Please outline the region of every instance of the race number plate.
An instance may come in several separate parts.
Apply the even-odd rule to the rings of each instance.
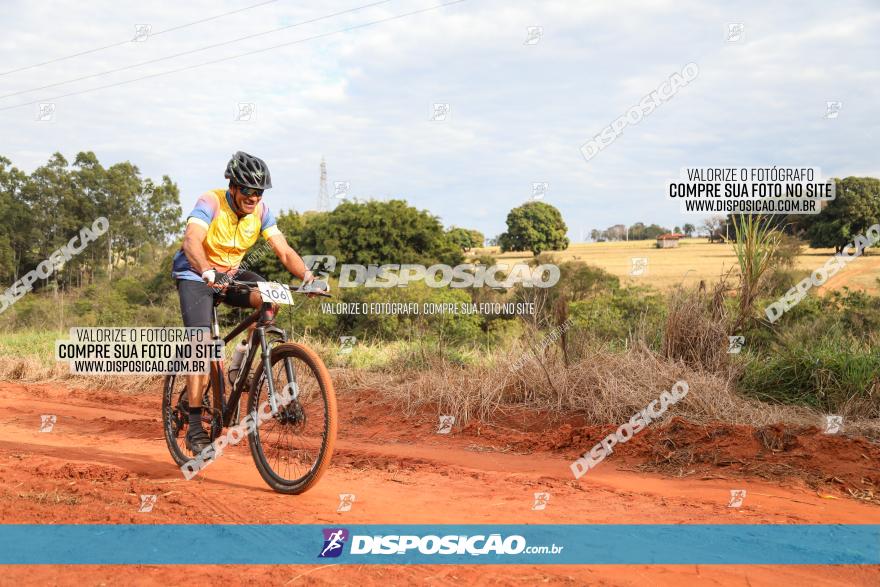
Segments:
[[[293,305],[293,302],[289,287],[283,284],[272,282],[258,282],[258,287],[263,301],[279,304]]]

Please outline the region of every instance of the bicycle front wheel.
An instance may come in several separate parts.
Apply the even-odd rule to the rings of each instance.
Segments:
[[[336,438],[337,420],[335,391],[328,370],[316,353],[302,344],[288,342],[274,346],[270,354],[271,369],[267,369],[266,361],[262,360],[254,375],[252,391],[249,395],[247,412],[253,423],[248,434],[250,449],[257,468],[265,482],[276,491],[288,494],[300,494],[314,486],[329,466]],[[267,372],[271,373],[278,409],[276,414],[272,416],[269,402]]]

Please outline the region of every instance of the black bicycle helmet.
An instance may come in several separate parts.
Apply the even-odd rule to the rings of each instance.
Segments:
[[[225,173],[225,177],[237,185],[254,189],[266,190],[272,187],[271,176],[267,164],[261,159],[242,151],[237,151],[228,162]]]

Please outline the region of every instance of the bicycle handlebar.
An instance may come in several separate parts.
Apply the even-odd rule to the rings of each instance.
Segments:
[[[325,297],[333,297],[329,292],[329,285],[326,281],[316,280],[304,286],[302,285],[296,288],[289,285],[290,293],[297,293],[309,295],[315,295]],[[259,283],[264,283],[266,282],[246,281],[240,281],[232,278],[228,278],[221,283],[214,282],[226,288],[231,285],[236,285],[248,287],[252,289],[257,288]]]

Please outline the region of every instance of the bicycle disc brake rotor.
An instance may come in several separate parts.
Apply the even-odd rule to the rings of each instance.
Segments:
[[[278,414],[276,418],[282,425],[286,425],[304,427],[306,420],[306,415],[301,404],[296,400],[294,400],[286,406],[279,408]]]

